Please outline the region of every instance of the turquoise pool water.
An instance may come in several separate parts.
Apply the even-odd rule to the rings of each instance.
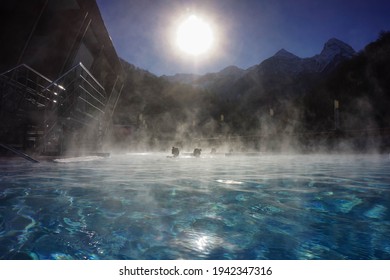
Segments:
[[[163,154],[128,154],[94,161],[59,163],[47,162],[35,164],[20,159],[0,160],[0,259],[284,259],[390,259],[390,159],[388,155],[358,155],[352,156],[330,155],[269,155],[246,157],[204,156],[200,158],[183,157],[172,159]]]

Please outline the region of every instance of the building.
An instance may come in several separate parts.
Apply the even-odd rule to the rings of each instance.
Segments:
[[[67,152],[80,152],[81,148],[90,151],[98,150],[108,129],[113,112],[122,90],[124,78],[124,71],[101,16],[95,0],[17,0],[13,1],[1,1],[0,6],[0,79],[0,142],[18,149],[48,154],[63,154]]]

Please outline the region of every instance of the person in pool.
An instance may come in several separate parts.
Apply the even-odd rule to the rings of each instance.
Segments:
[[[172,153],[173,157],[178,157],[180,152],[178,148],[176,147],[172,147]]]
[[[198,148],[195,148],[193,152],[193,156],[198,157],[200,156],[202,150]]]

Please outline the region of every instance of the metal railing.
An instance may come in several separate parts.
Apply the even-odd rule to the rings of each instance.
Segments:
[[[34,110],[39,113],[42,119],[38,129],[42,131],[40,138],[42,152],[55,151],[61,153],[62,145],[58,143],[63,139],[64,129],[68,131],[76,130],[86,126],[103,127],[100,123],[104,118],[105,111],[107,108],[107,95],[104,88],[81,62],[67,71],[58,78],[53,81],[38,72],[25,64],[20,65],[0,74],[0,116],[5,115],[10,116],[18,113],[22,115]],[[99,133],[92,133],[92,138]]]
[[[0,106],[1,114],[6,110],[17,111],[23,109],[24,102],[28,102],[31,106],[35,106],[38,108],[42,108],[51,102],[52,102],[51,97],[49,92],[42,92],[43,89],[52,83],[52,81],[35,70],[25,64],[20,65],[0,74],[0,80],[1,86],[0,93],[2,102]],[[6,108],[6,104],[11,105],[11,103],[13,106]],[[5,102],[12,100],[14,102]]]
[[[44,126],[45,130],[44,137],[44,152],[48,152],[48,143],[52,143],[51,139],[59,139],[63,138],[63,129],[72,130],[76,130],[82,127],[97,126],[102,118],[99,116],[103,115],[107,101],[106,93],[104,88],[93,76],[81,62],[70,69],[42,90],[42,92],[51,92],[55,93],[56,97],[55,101],[56,105],[52,110],[45,111],[45,115]],[[93,138],[98,133],[91,133]],[[91,142],[96,142],[98,139],[92,139]]]

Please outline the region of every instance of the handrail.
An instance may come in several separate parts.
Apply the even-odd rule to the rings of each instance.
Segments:
[[[18,69],[23,67],[28,69],[28,70],[32,72],[38,76],[42,78],[50,83],[52,83],[52,81],[46,77],[41,74],[40,73],[29,66],[25,64],[21,64],[16,66],[15,67],[4,72],[0,74],[0,76],[5,76],[5,75]]]
[[[98,84],[101,89],[105,90],[104,88],[96,79],[83,64],[80,62],[80,66],[82,67],[85,72],[87,72],[87,73],[94,81],[95,82]]]
[[[91,103],[82,97],[80,95],[78,98],[80,99],[92,107],[96,109],[102,113],[104,113],[104,111],[99,108]]]
[[[27,160],[35,163],[39,163],[40,162],[36,160],[26,154],[11,147],[7,145],[0,143],[0,146],[16,154],[21,157],[22,157]]]
[[[79,87],[80,88],[93,99],[99,103],[103,106],[105,106],[105,104],[94,96],[86,89],[82,86],[80,84]]]
[[[47,90],[52,86],[53,86],[53,85],[58,87],[58,81],[62,79],[66,76],[71,72],[76,69],[79,65],[79,64],[76,65],[71,68],[61,76],[55,80],[51,82],[52,83],[43,89],[42,90],[42,91],[46,91]]]
[[[106,99],[106,96],[105,96],[90,83],[85,77],[81,76],[79,77],[84,81],[96,92],[104,99]]]
[[[16,92],[19,99],[23,98],[34,104],[34,106],[45,107],[45,109],[40,111],[42,119],[42,128],[44,132],[42,136],[43,140],[42,144],[43,151],[62,148],[55,147],[51,148],[47,146],[47,140],[52,134],[55,128],[63,124],[58,121],[65,121],[62,117],[66,117],[66,121],[70,120],[69,125],[73,126],[74,121],[76,125],[90,125],[89,122],[93,119],[99,122],[105,120],[99,116],[104,115],[107,108],[109,97],[105,89],[81,62],[72,67],[55,80],[51,80],[41,74],[37,71],[25,64],[18,65],[0,74],[0,80],[5,82],[7,86],[11,88],[10,93]],[[1,144],[0,148],[2,147],[28,160],[35,162],[32,158],[15,149],[4,144]],[[59,104],[50,103],[51,100]],[[80,108],[77,107],[80,103]]]
[[[46,91],[47,90],[52,86],[54,85],[58,87],[58,82],[64,78],[70,73],[80,67],[89,75],[98,86],[104,91],[104,87],[99,83],[87,69],[81,62],[71,68],[58,78],[52,82],[52,83],[42,90],[42,91]]]

